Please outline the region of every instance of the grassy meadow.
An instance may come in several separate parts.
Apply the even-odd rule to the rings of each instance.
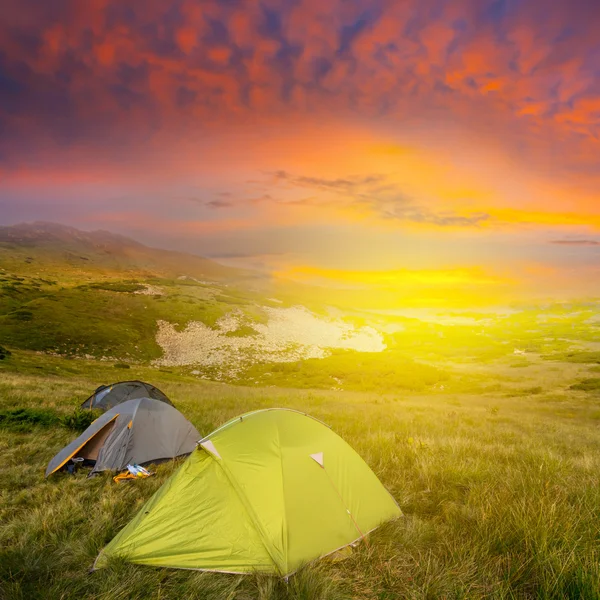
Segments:
[[[261,600],[524,599],[600,599],[600,304],[588,302],[519,306],[496,311],[447,309],[436,314],[334,305],[340,295],[320,301],[314,290],[291,286],[260,292],[252,279],[200,258],[161,252],[103,232],[88,234],[55,226],[0,228],[0,600],[135,599]],[[204,435],[236,415],[262,407],[288,407],[307,412],[326,422],[361,454],[401,506],[404,517],[377,530],[353,550],[313,563],[285,582],[268,576],[237,576],[135,566],[117,562],[98,572],[88,573],[98,553],[181,463],[182,459],[156,466],[156,477],[116,485],[108,473],[88,480],[84,473],[43,478],[47,462],[85,427],[85,418],[74,409],[100,385],[126,379],[142,379],[160,387]],[[386,347],[382,352],[361,352],[331,347],[323,358],[270,362],[241,352],[226,357],[237,369],[194,363],[157,367],[163,349],[157,341],[157,321],[165,320],[181,331],[191,322],[200,322],[211,336],[218,321],[235,310],[239,326],[222,335],[221,340],[252,338],[276,308],[289,308],[299,303],[324,320],[331,316],[355,327],[376,329]]]
[[[497,385],[485,394],[442,390],[394,393],[246,387],[200,381],[182,372],[138,366],[119,371],[111,363],[46,356],[27,351],[16,351],[0,362],[0,410],[35,409],[57,417],[67,417],[99,382],[138,377],[158,384],[203,434],[237,414],[260,407],[285,406],[306,411],[327,422],[362,455],[397,500],[406,516],[371,534],[368,544],[361,544],[344,558],[326,559],[309,566],[285,583],[275,578],[225,575],[142,567],[117,563],[105,570],[87,573],[99,550],[121,529],[181,461],[156,466],[157,477],[118,485],[108,475],[87,479],[84,474],[56,476],[46,481],[42,475],[49,459],[77,434],[58,419],[35,419],[17,428],[0,420],[0,597],[4,599],[131,598],[265,599],[520,598],[600,598],[600,413],[598,389],[571,389],[570,381],[596,380],[594,363],[540,361],[536,367],[504,367],[519,372],[520,386],[535,392],[525,395]],[[506,376],[501,367],[487,366],[490,377],[502,381]]]

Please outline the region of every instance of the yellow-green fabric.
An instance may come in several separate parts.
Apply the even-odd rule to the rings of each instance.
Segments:
[[[96,568],[104,566],[108,557],[119,556],[138,564],[242,573],[259,571],[287,575],[309,562],[356,541],[382,523],[402,515],[399,507],[368,466],[352,448],[324,424],[304,414],[284,409],[273,409],[251,413],[236,418],[207,436],[179,470],[163,485],[134,518],[101,553],[96,562]]]

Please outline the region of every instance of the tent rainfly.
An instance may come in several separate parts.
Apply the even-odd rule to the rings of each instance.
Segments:
[[[119,404],[99,417],[76,439],[60,451],[50,462],[45,473],[46,477],[65,467],[70,460],[77,457],[84,459],[84,464],[93,464],[92,473],[106,470],[119,471],[125,469],[128,464],[145,464],[164,459],[168,459],[192,452],[200,435],[193,425],[173,406],[151,398],[137,398]]]
[[[87,399],[81,405],[81,409],[100,409],[105,411],[115,406],[128,400],[139,398],[149,398],[158,400],[172,406],[172,403],[166,395],[160,390],[147,382],[137,381],[125,381],[101,386]]]
[[[236,573],[264,572],[288,577],[301,566],[360,540],[384,522],[402,516],[400,508],[369,467],[349,445],[324,424],[308,415],[287,409],[268,409],[253,412],[233,419],[203,439],[183,465],[151,498],[128,525],[102,550],[95,563],[94,568],[104,567],[110,557],[119,556],[133,563],[156,566]]]

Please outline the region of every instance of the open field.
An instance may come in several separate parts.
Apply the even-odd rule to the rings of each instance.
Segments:
[[[600,599],[600,304],[596,301],[513,306],[484,310],[385,309],[336,304],[340,294],[321,302],[313,290],[279,284],[276,289],[198,257],[163,253],[99,231],[92,234],[46,225],[0,230],[0,594],[1,600],[72,599],[324,599]],[[112,564],[109,569],[87,574],[97,554],[182,461],[156,466],[157,477],[118,485],[107,475],[87,480],[83,474],[42,478],[49,459],[85,426],[73,411],[99,384],[138,378],[159,386],[204,435],[234,416],[260,407],[282,406],[308,412],[328,423],[362,455],[401,505],[405,517],[381,528],[343,560],[327,559],[308,566],[286,583],[274,578],[209,574]]]
[[[507,393],[505,388],[478,394],[455,391],[370,393],[238,387],[196,380],[185,374],[142,367],[121,371],[107,363],[50,357],[19,351],[0,363],[0,409],[39,408],[65,416],[99,383],[125,377],[146,379],[161,387],[203,434],[237,414],[265,406],[286,406],[306,411],[331,424],[365,459],[397,499],[406,516],[380,529],[343,561],[325,560],[310,566],[286,584],[272,578],[228,576],[114,564],[110,569],[87,574],[96,555],[180,463],[160,465],[155,478],[116,486],[108,475],[87,480],[84,475],[42,478],[48,459],[77,434],[59,424],[30,424],[20,431],[0,429],[0,523],[0,595],[3,599],[130,598],[271,598],[375,598],[600,598],[600,461],[598,389],[572,389],[557,382],[588,374],[594,380],[592,364],[542,361],[533,376],[522,375],[521,387],[534,393]],[[526,372],[530,367],[511,370]]]

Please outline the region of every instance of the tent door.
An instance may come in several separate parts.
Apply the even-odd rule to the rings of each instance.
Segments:
[[[113,419],[103,427],[93,436],[85,444],[74,456],[84,458],[86,459],[96,461],[100,450],[104,444],[106,439],[114,427],[115,419]]]
[[[120,429],[113,431],[113,435],[100,447],[94,468],[93,467],[92,473],[98,472],[102,470],[119,470],[125,468],[126,464],[125,460],[132,430],[125,425],[121,424]]]

